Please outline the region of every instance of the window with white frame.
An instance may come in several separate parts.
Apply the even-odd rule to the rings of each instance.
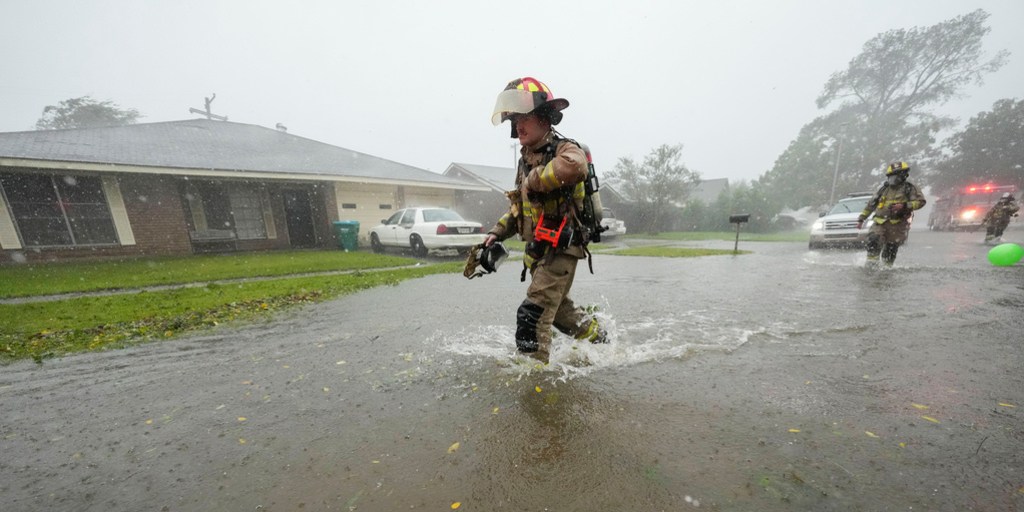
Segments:
[[[188,182],[183,189],[184,198],[190,211],[193,229],[190,236],[195,240],[216,240],[233,239],[246,240],[275,238],[268,227],[268,222],[273,223],[267,193],[261,186],[247,183],[226,181],[222,182],[192,180]]]
[[[228,185],[228,194],[237,239],[267,239],[267,231],[264,219],[264,206],[261,200],[261,195],[257,187],[237,185]]]
[[[101,245],[117,244],[118,240],[107,199],[104,195],[101,178],[88,176],[10,173],[0,175],[0,186],[8,204],[15,224],[24,245],[30,247]]]

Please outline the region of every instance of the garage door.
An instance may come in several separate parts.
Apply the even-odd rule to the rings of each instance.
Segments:
[[[395,199],[395,188],[389,186],[335,182],[335,194],[338,211],[338,220],[354,220],[360,222],[359,236],[360,244],[368,243],[368,235],[369,229],[379,224],[381,220],[388,217],[398,209]]]
[[[452,208],[454,205],[454,190],[408,187],[406,187],[404,191],[405,199],[404,207],[432,206],[446,208]]]

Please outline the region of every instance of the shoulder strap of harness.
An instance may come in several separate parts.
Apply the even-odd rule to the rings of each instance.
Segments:
[[[564,143],[571,143],[582,149],[582,145],[574,139],[558,137],[556,136],[546,149],[546,153],[544,165],[554,159],[558,147]],[[560,190],[565,197],[570,206],[574,222],[578,225],[582,225],[582,215],[577,206],[573,197],[574,189],[569,187],[565,187]],[[587,242],[583,242],[582,247],[587,259],[589,272],[593,274],[593,265],[592,254],[587,246]]]

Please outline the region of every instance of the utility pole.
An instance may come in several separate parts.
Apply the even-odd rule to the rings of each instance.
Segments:
[[[835,190],[837,185],[837,181],[839,168],[840,159],[842,148],[843,140],[840,136],[836,154],[833,180],[831,189],[830,198],[828,204],[830,208],[834,203]]]
[[[216,119],[222,121],[227,121],[229,117],[213,114],[211,111],[211,104],[216,97],[216,93],[213,93],[211,97],[204,98],[205,102],[205,111],[190,107],[189,111],[192,113],[203,115],[209,120]]]
[[[828,205],[830,207],[835,204],[835,191],[837,184],[838,174],[840,161],[843,142],[843,137],[841,133],[838,137],[834,136],[838,141],[837,151],[835,159],[833,180]],[[847,126],[850,122],[844,122],[839,125],[840,128]]]

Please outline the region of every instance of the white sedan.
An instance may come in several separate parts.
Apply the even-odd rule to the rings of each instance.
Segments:
[[[624,222],[616,218],[612,210],[608,208],[602,208],[602,215],[601,226],[606,229],[602,233],[602,237],[610,238],[626,234],[626,227]]]
[[[370,230],[370,243],[374,252],[383,252],[386,247],[410,248],[416,257],[426,256],[430,250],[456,249],[463,254],[473,246],[482,243],[485,237],[482,225],[477,222],[464,220],[458,213],[449,209],[430,207],[419,207],[399,210]]]

